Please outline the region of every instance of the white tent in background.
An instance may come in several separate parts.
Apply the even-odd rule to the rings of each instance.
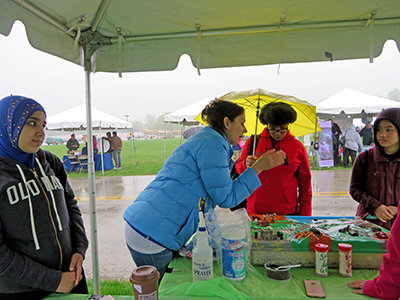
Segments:
[[[200,124],[195,118],[204,108],[211,101],[215,99],[215,97],[209,96],[199,101],[187,106],[180,109],[174,112],[167,114],[163,117],[163,121],[166,123],[182,124],[182,133],[186,125],[189,126],[199,125]],[[166,159],[166,138],[164,138],[164,162]],[[181,144],[182,140],[183,135],[181,135]]]
[[[194,125],[198,125],[199,123],[198,121],[194,119],[203,109],[208,103],[216,98],[210,96],[206,98],[187,106],[180,109],[164,116],[163,121],[165,122],[174,123],[191,126]]]
[[[83,104],[74,108],[66,110],[60,113],[54,115],[47,118],[47,130],[81,130],[87,128],[86,105]],[[132,128],[132,123],[121,119],[96,109],[92,108],[92,129],[121,129]]]
[[[47,121],[46,130],[61,130],[66,131],[83,130],[87,129],[87,123],[86,106],[85,104],[66,110],[60,113],[47,117]],[[91,128],[95,130],[100,130],[100,136],[102,136],[101,131],[102,129],[106,129],[110,130],[115,129],[132,129],[132,123],[121,119],[96,109],[92,108],[92,124]],[[102,172],[104,176],[104,168],[103,155],[101,155]],[[103,141],[100,137],[99,142],[99,149],[103,149]],[[133,153],[132,158],[133,160]]]
[[[325,119],[342,116],[345,117],[358,118],[362,118],[367,115],[376,116],[384,109],[392,107],[400,107],[400,102],[372,95],[349,89],[344,89],[338,93],[316,104],[316,109],[318,117]]]

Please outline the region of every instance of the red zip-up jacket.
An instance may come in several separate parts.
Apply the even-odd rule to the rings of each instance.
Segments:
[[[247,199],[247,212],[250,214],[270,214],[275,213],[281,215],[288,215],[293,214],[306,216],[310,216],[312,211],[312,198],[311,175],[307,151],[301,142],[296,139],[288,131],[283,140],[279,142],[274,140],[275,149],[284,151],[288,158],[289,164],[279,166],[275,168],[261,172],[258,176],[262,185],[253,192]],[[271,141],[271,137],[265,129],[261,134],[255,153],[255,158],[269,150],[274,148]],[[250,139],[248,139],[236,164],[236,170],[240,175],[246,168],[245,162],[248,155],[252,155],[250,152]]]

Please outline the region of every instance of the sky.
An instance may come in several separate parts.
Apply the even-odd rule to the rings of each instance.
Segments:
[[[121,79],[117,73],[93,73],[91,79],[92,107],[125,120],[127,114],[129,121],[143,121],[147,115],[159,116],[179,109],[210,96],[219,97],[230,92],[260,88],[279,94],[290,95],[315,104],[347,88],[382,97],[386,97],[389,92],[395,88],[400,89],[400,55],[395,41],[387,41],[380,56],[374,59],[374,63],[370,64],[368,59],[290,64],[210,69],[201,70],[200,77],[187,55],[181,57],[178,67],[174,71],[125,73]],[[86,103],[84,71],[82,67],[30,47],[22,22],[16,22],[9,36],[0,35],[0,98],[13,94],[33,98],[44,106],[49,116]]]

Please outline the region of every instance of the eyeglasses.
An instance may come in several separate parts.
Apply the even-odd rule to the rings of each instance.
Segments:
[[[284,127],[282,128],[267,128],[267,130],[268,132],[273,134],[278,133],[283,133],[287,132],[288,128],[287,126],[286,128]]]

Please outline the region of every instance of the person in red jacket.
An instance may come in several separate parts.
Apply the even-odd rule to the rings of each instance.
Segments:
[[[383,259],[383,263],[380,267],[379,276],[372,280],[368,280],[363,279],[348,283],[350,287],[355,289],[352,293],[360,294],[364,294],[371,297],[387,300],[392,299],[400,299],[400,222],[397,217],[391,229],[391,236],[389,239],[387,246],[388,253],[384,254]]]
[[[308,156],[307,152],[303,144],[290,133],[289,126],[297,120],[297,112],[288,103],[276,101],[265,105],[261,110],[259,119],[262,124],[266,125],[260,136],[254,155],[250,151],[250,143],[251,139],[248,139],[236,164],[236,171],[240,174],[247,168],[252,166],[257,159],[261,155],[271,149],[281,150],[285,152],[288,159],[286,164],[273,169],[261,172],[258,176],[262,184],[259,188],[254,191],[247,199],[247,212],[250,214],[269,214],[310,216],[312,211],[312,198],[311,175]]]

